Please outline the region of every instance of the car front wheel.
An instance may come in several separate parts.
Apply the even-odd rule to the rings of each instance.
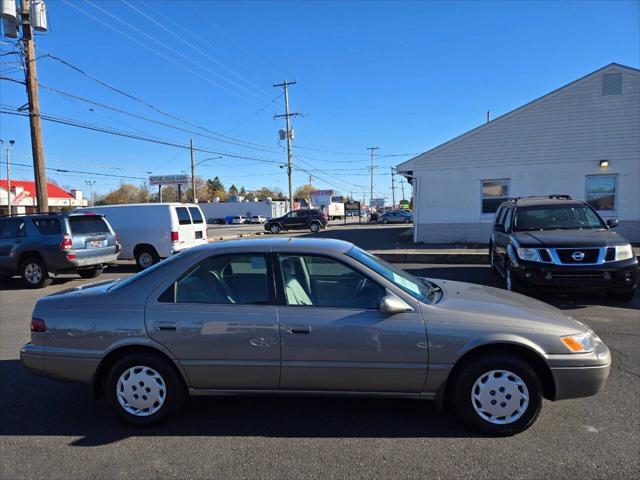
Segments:
[[[105,385],[106,399],[119,418],[127,423],[139,426],[148,426],[160,423],[172,413],[178,410],[184,401],[185,393],[182,383],[174,366],[168,361],[158,356],[142,353],[127,356],[115,363],[108,373]]]
[[[633,300],[635,296],[636,292],[636,288],[629,288],[631,289],[615,290],[607,291],[607,296],[611,299],[615,301],[625,302],[629,302]]]
[[[42,288],[51,284],[53,279],[49,275],[45,264],[40,258],[32,257],[22,262],[20,269],[20,273],[23,280],[24,284],[30,288]]]
[[[505,287],[508,291],[517,292],[522,292],[522,285],[520,280],[512,272],[507,264],[505,271]]]
[[[542,404],[542,389],[540,380],[535,371],[528,363],[516,357],[500,355],[491,355],[481,359],[477,359],[463,367],[455,381],[454,394],[455,409],[467,425],[477,430],[497,436],[507,436],[519,433],[533,425],[541,412]]]

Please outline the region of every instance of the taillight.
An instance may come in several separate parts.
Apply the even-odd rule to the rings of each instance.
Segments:
[[[72,239],[71,235],[65,233],[59,247],[61,249],[71,249],[72,247]]]
[[[45,332],[46,330],[46,325],[44,320],[39,318],[32,318],[30,328],[31,332]]]
[[[179,232],[177,231],[172,231],[171,234],[171,242],[178,242],[179,240]]]

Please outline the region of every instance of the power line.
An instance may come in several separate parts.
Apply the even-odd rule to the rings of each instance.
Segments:
[[[148,178],[144,177],[129,176],[94,172],[76,170],[62,169],[51,167],[44,167],[48,170],[64,173],[75,173],[87,175],[94,175],[113,178],[130,179],[148,180]],[[12,167],[14,165],[26,167],[31,167],[31,165],[26,164],[12,163]]]

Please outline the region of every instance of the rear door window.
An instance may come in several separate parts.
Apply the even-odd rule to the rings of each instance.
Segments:
[[[188,211],[186,207],[178,207],[177,206],[176,211],[180,225],[188,225],[192,223],[191,218]]]
[[[61,234],[61,227],[59,219],[55,218],[39,218],[31,220],[33,224],[41,235],[57,235]]]
[[[192,219],[194,224],[202,224],[203,222],[203,218],[200,211],[198,207],[189,207],[189,211],[191,214]]]
[[[25,223],[23,219],[9,219],[5,220],[3,224],[0,224],[0,238],[19,238],[25,236]]]
[[[79,235],[97,233],[110,233],[108,225],[102,216],[94,215],[81,215],[77,216],[70,216],[68,219],[72,235]]]

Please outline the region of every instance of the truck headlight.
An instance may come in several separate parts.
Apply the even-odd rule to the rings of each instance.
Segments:
[[[625,244],[627,245],[617,246],[615,248],[615,261],[625,260],[633,257],[633,252],[632,248],[630,244]]]
[[[517,248],[517,256],[521,259],[526,261],[539,262],[540,258],[537,249],[529,248]]]
[[[562,341],[569,350],[575,353],[586,353],[590,352],[594,350],[595,339],[595,335],[592,331],[588,331],[580,334],[570,335],[561,337]]]

